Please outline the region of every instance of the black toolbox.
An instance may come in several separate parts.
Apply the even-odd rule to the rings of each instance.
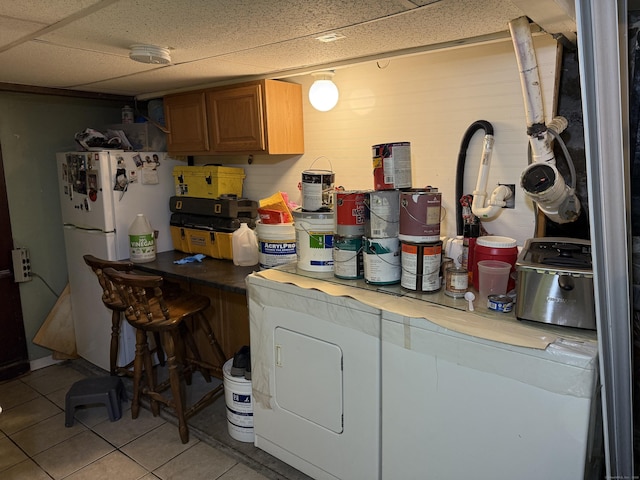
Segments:
[[[172,196],[170,199],[170,208],[171,212],[197,215],[204,216],[211,216],[229,218],[235,218],[244,217],[254,219],[257,217],[258,202],[243,198],[238,199],[234,196],[223,196],[214,199],[180,196]]]

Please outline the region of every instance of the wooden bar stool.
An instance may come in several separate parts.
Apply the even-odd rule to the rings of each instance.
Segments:
[[[128,365],[118,366],[117,362],[122,315],[126,307],[118,292],[102,272],[106,268],[111,268],[117,271],[131,272],[135,267],[135,263],[124,261],[110,261],[101,259],[89,254],[83,256],[84,261],[93,271],[96,275],[103,291],[102,300],[104,304],[112,313],[111,339],[110,344],[110,375],[118,375],[133,376],[132,367],[132,361]],[[161,365],[165,365],[164,353],[162,349],[159,334],[156,334],[155,341],[156,347],[155,352]]]
[[[163,295],[163,278],[159,276],[143,275],[121,272],[108,268],[103,272],[117,289],[126,306],[125,318],[136,330],[136,354],[134,362],[132,418],[138,417],[140,402],[140,394],[146,394],[150,398],[152,413],[158,414],[158,401],[173,409],[177,416],[181,441],[187,444],[189,437],[187,419],[222,394],[223,384],[217,386],[205,394],[189,408],[185,408],[184,386],[181,373],[189,374],[194,370],[200,370],[206,380],[210,381],[209,372],[201,360],[196,344],[186,323],[192,321],[203,327],[218,364],[209,366],[212,370],[221,371],[225,356],[214,335],[208,320],[203,313],[210,304],[210,298],[183,290],[173,292],[168,296]],[[171,398],[162,395],[163,386],[156,385],[147,342],[147,332],[159,333],[167,358]],[[142,384],[142,372],[146,371],[147,386]]]

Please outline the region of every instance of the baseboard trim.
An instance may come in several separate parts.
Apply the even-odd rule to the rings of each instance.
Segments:
[[[65,360],[59,360],[53,359],[52,355],[49,356],[30,361],[30,367],[31,371],[33,371],[53,365],[63,362]]]

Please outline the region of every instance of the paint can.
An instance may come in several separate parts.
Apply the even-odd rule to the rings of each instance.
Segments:
[[[440,241],[441,194],[433,189],[411,189],[409,190],[400,192],[400,209],[399,232],[398,236],[401,241],[417,243],[428,243]]]
[[[302,209],[309,212],[320,211],[332,211],[333,190],[335,175],[332,171],[326,170],[306,170],[302,172],[302,181],[301,185],[302,195]]]
[[[364,275],[363,250],[363,237],[359,236],[351,237],[334,235],[333,244],[334,276],[343,279],[362,279]]]
[[[365,232],[365,207],[364,202],[365,192],[361,191],[336,191],[334,194],[334,199],[333,203],[335,212],[335,218],[336,224],[334,230],[334,234],[342,236],[362,236]]]
[[[305,271],[326,272],[333,272],[333,238],[334,216],[333,212],[307,212],[299,208],[292,212],[295,227],[296,241],[297,268]]]
[[[442,241],[422,244],[418,243],[412,243],[401,241],[402,261],[402,267],[401,286],[410,290],[429,293],[439,291],[441,287],[440,267],[442,255]]]
[[[364,238],[363,262],[364,260],[364,277],[366,282],[370,284],[385,285],[396,284],[400,282],[402,270],[400,260],[400,243],[397,237],[383,239],[379,238],[372,239]]]
[[[370,191],[366,192],[364,197],[365,213],[365,236],[368,238],[389,238],[398,236],[399,228],[400,202],[400,190],[386,190],[384,191]]]
[[[297,261],[296,250],[296,235],[294,223],[263,224],[261,220],[256,221],[256,232],[258,237],[259,251],[259,261],[260,269],[266,269]]]
[[[373,145],[372,150],[373,164],[374,190],[383,190],[411,188],[412,182],[410,142],[397,142],[395,143],[389,143]]]

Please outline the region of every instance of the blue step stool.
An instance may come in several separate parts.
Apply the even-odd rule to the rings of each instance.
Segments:
[[[75,408],[79,406],[101,404],[106,407],[110,421],[114,421],[119,420],[122,416],[122,410],[121,401],[127,401],[127,395],[122,381],[119,377],[113,376],[107,377],[98,377],[88,378],[75,382],[68,391],[65,398],[65,427],[73,427]]]

